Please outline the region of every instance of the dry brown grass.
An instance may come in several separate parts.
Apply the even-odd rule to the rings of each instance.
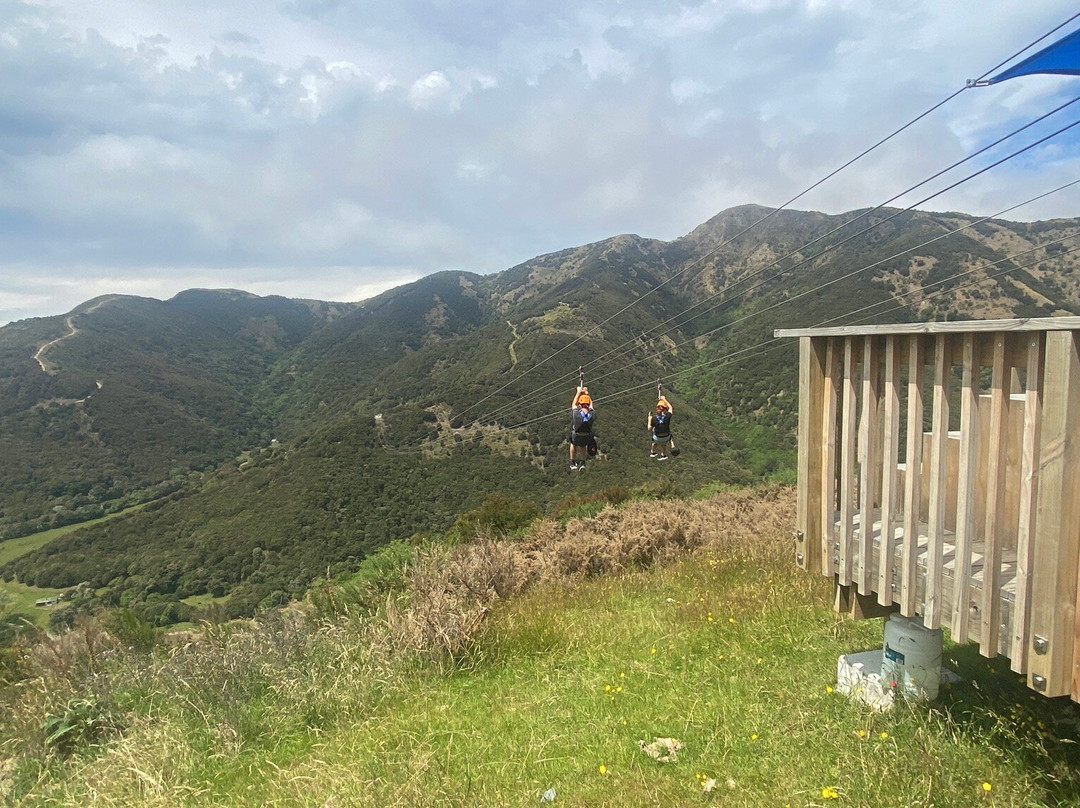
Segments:
[[[685,557],[686,553],[706,545],[724,551],[731,557],[780,555],[788,550],[786,535],[794,519],[793,498],[785,488],[723,493],[701,502],[651,501],[606,508],[594,517],[570,520],[565,525],[549,520],[538,521],[524,538],[514,542],[479,534],[473,542],[447,548],[437,547],[424,552],[406,574],[406,596],[388,600],[380,639],[386,647],[439,659],[456,659],[469,650],[492,604],[539,582],[565,581],[644,568]]]

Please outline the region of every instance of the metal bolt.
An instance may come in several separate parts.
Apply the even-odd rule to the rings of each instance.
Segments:
[[[1037,635],[1033,639],[1033,648],[1036,654],[1045,655],[1048,651],[1048,638]]]
[[[796,558],[797,564],[799,565],[803,565],[804,563],[804,555],[801,553],[797,553]]]
[[[1032,678],[1032,685],[1034,689],[1041,692],[1045,692],[1047,688],[1047,681],[1045,677],[1035,674]]]

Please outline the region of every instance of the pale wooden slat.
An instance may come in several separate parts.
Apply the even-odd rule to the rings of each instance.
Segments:
[[[999,597],[1003,538],[1001,534],[1004,520],[1005,482],[1005,468],[1004,457],[1006,449],[1005,418],[1006,399],[1008,395],[1009,373],[1006,352],[1006,334],[998,333],[994,335],[990,400],[991,404],[988,435],[987,475],[984,537],[982,620],[980,636],[980,653],[987,657],[996,656],[1000,619]]]
[[[979,424],[979,343],[974,334],[965,334],[963,340],[963,373],[961,395],[961,432],[958,461],[957,508],[954,559],[954,590],[951,626],[952,637],[961,643],[967,640],[969,629],[970,602],[968,594],[972,568],[972,546],[975,540],[975,504]]]
[[[923,613],[923,621],[928,629],[940,628],[943,608],[943,585],[944,539],[947,485],[946,474],[949,409],[948,395],[951,348],[948,335],[939,334],[935,337],[933,410],[929,491],[929,508],[925,603]]]
[[[886,338],[885,349],[883,434],[882,451],[881,518],[881,532],[879,543],[878,602],[885,607],[891,605],[894,600],[893,589],[895,585],[894,571],[894,536],[897,519],[897,502],[899,498],[897,489],[899,444],[899,364],[897,343],[899,338],[890,334]]]
[[[1027,381],[1025,395],[1025,411],[1022,441],[1015,585],[1015,604],[1012,621],[1010,660],[1012,671],[1024,674],[1028,668],[1028,656],[1030,648],[1030,632],[1029,628],[1031,601],[1030,583],[1038,485],[1037,469],[1042,407],[1042,374],[1044,339],[1041,334],[1034,334],[1027,341]]]
[[[824,383],[824,338],[802,337],[800,341],[800,356],[798,444],[797,531],[796,561],[802,569],[816,569],[820,567],[821,538],[820,533],[822,523],[821,480],[822,402]]]
[[[1080,443],[1076,436],[1080,431],[1080,359],[1077,354],[1077,335],[1070,333],[1046,333],[1046,342],[1042,392],[1043,402],[1039,455],[1037,505],[1031,578],[1031,632],[1033,646],[1038,637],[1046,641],[1042,652],[1034,648],[1028,659],[1029,685],[1050,697],[1073,693],[1074,633],[1077,587],[1078,536],[1080,532]]]
[[[812,336],[840,337],[892,334],[927,334],[1012,331],[1055,331],[1080,329],[1080,317],[1074,316],[1044,318],[1028,318],[909,323],[882,325],[862,325],[785,329],[774,329],[774,337],[781,338]]]
[[[915,616],[917,607],[917,545],[920,519],[923,430],[923,370],[924,356],[922,338],[916,334],[908,337],[907,431],[905,461],[905,489],[904,494],[900,612],[908,617]]]
[[[856,436],[856,389],[855,385],[856,353],[853,338],[844,341],[844,350],[841,428],[840,489],[839,581],[840,585],[850,585],[852,578],[853,562],[854,484],[855,480]]]
[[[837,375],[839,367],[839,348],[837,339],[829,339],[826,352],[822,415],[822,430],[824,438],[822,444],[822,489],[821,563],[821,570],[824,575],[831,576],[837,571],[834,559],[836,494],[837,406],[839,386]]]
[[[879,361],[874,339],[867,338],[863,340],[862,411],[859,427],[860,501],[860,536],[856,578],[859,594],[868,595],[872,593],[873,577],[873,540],[874,508],[877,497],[875,467],[880,464],[875,449],[877,431],[879,387],[878,382]]]

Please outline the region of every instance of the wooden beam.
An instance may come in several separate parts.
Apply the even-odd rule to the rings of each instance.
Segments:
[[[1010,379],[1006,351],[1006,333],[994,334],[989,418],[984,539],[983,582],[981,611],[980,652],[985,657],[996,657],[1000,630],[1000,589],[1002,552],[1005,538],[1002,534],[1004,526],[1005,478],[1006,467],[1005,458],[1007,436],[1005,430],[1005,416]]]
[[[1015,585],[1015,606],[1012,619],[1010,661],[1013,672],[1024,673],[1028,670],[1028,658],[1030,647],[1031,573],[1032,567],[1038,483],[1040,429],[1042,414],[1042,376],[1045,337],[1034,333],[1027,338],[1025,412],[1021,451],[1021,464],[1018,514],[1017,555]]]
[[[963,337],[963,372],[960,402],[961,408],[961,431],[958,462],[957,509],[954,561],[954,589],[951,633],[956,642],[967,642],[971,605],[968,594],[972,569],[972,546],[975,540],[975,505],[979,426],[979,343],[974,334],[968,333]]]
[[[943,572],[947,482],[946,478],[947,448],[949,425],[949,410],[948,391],[951,366],[949,361],[950,353],[949,336],[939,333],[935,338],[933,410],[929,491],[928,543],[927,547],[925,601],[922,620],[927,628],[936,629],[940,627],[943,609]]]
[[[1042,393],[1043,407],[1039,448],[1037,507],[1031,577],[1031,647],[1028,676],[1030,686],[1047,696],[1059,696],[1074,693],[1074,652],[1077,587],[1078,539],[1080,535],[1080,400],[1080,356],[1075,333],[1047,333]]]
[[[855,586],[845,586],[836,581],[834,588],[834,610],[838,613],[847,615],[854,620],[871,619],[885,617],[897,611],[896,606],[882,606],[872,595],[865,595],[858,592]]]
[[[856,355],[853,337],[844,341],[843,398],[841,421],[840,494],[839,567],[838,572],[841,584],[845,586],[851,584],[853,565],[853,531],[855,494],[854,490],[856,445],[855,435],[856,419],[856,389],[855,385]]]
[[[878,354],[873,338],[863,338],[862,398],[862,413],[859,426],[860,506],[860,537],[856,577],[859,593],[863,595],[872,594],[873,578],[873,542],[874,506],[878,496],[875,484],[876,479],[875,468],[880,462],[875,450],[877,432],[879,388],[878,382],[879,368]]]
[[[894,536],[897,519],[897,504],[900,498],[897,491],[899,446],[899,363],[897,343],[899,338],[893,335],[888,335],[885,342],[884,399],[882,458],[883,471],[881,493],[878,586],[878,602],[884,606],[890,606],[895,599],[893,591],[896,584],[894,573]]]
[[[826,352],[822,415],[822,431],[824,438],[821,449],[822,453],[822,506],[820,535],[821,539],[821,572],[830,577],[836,573],[835,552],[836,533],[835,524],[836,509],[837,405],[839,390],[838,372],[840,347],[837,339],[829,339]]]
[[[822,544],[820,532],[822,524],[821,478],[823,471],[821,464],[822,426],[822,412],[824,384],[825,338],[802,337],[800,342],[797,515],[796,560],[801,569],[819,569],[821,564],[820,554]]]
[[[905,465],[905,489],[904,493],[901,586],[901,613],[909,617],[915,616],[917,608],[917,549],[921,504],[921,482],[924,408],[922,382],[924,358],[922,339],[919,335],[908,336],[908,358],[907,411]]]
[[[933,334],[979,332],[1047,331],[1074,330],[1080,329],[1080,317],[1073,316],[1042,318],[1028,318],[911,323],[880,325],[861,325],[787,329],[774,329],[774,336],[778,338],[813,336],[841,337],[891,334]]]

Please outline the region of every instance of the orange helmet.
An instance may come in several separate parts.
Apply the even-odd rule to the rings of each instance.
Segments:
[[[587,394],[582,394],[578,399],[578,405],[591,405],[591,397]]]

